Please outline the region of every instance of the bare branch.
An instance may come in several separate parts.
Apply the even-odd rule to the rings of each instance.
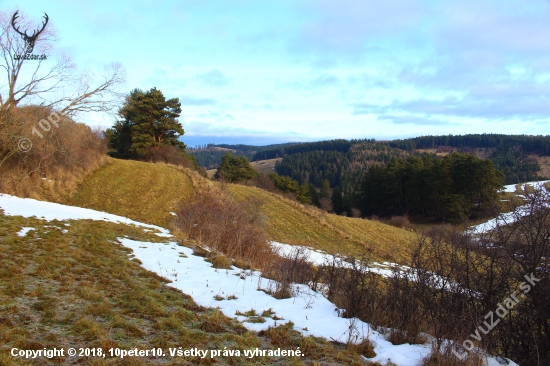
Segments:
[[[42,25],[38,27],[32,25],[16,12],[13,16],[0,12],[0,65],[5,71],[7,83],[0,87],[0,112],[24,104],[36,103],[59,110],[64,114],[73,115],[79,112],[108,112],[118,105],[121,99],[121,95],[115,91],[116,87],[124,82],[125,69],[119,64],[112,64],[107,66],[104,73],[100,78],[94,77],[93,72],[88,72],[80,75],[76,74],[76,67],[69,57],[63,56],[52,66],[48,69],[49,62],[33,60],[26,60],[15,55],[25,55],[29,45],[28,37],[32,38],[32,46],[43,53],[52,49],[55,42],[54,33],[46,15],[42,21]],[[36,29],[30,36],[26,33],[21,32],[22,29]]]

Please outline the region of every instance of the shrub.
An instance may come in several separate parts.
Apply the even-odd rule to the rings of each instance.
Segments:
[[[270,287],[275,284],[274,288],[267,289],[275,298],[279,299],[290,298],[292,294],[291,284],[296,283],[308,284],[314,278],[316,271],[308,261],[308,255],[304,247],[295,247],[290,253],[280,256],[275,257],[264,269],[263,273],[264,277],[272,279],[277,282],[270,283]]]
[[[231,269],[232,267],[232,261],[224,255],[220,253],[216,253],[210,258],[210,262],[211,262],[213,267],[223,269]]]
[[[23,196],[41,198],[48,196],[56,197],[71,191],[87,173],[96,168],[103,160],[106,155],[107,145],[99,131],[94,131],[86,125],[77,123],[70,118],[58,115],[50,108],[38,106],[25,106],[11,109],[0,114],[0,185],[4,192]],[[24,138],[28,139],[33,147],[28,151],[22,151],[17,144]]]
[[[253,178],[258,176],[258,174],[251,166],[247,158],[243,156],[236,156],[226,153],[222,158],[221,163],[214,176],[214,178],[220,180],[229,182],[233,182],[246,181]]]
[[[239,202],[222,192],[207,192],[196,197],[178,210],[176,218],[173,223],[176,228],[186,234],[190,238],[195,240],[212,250],[223,253],[229,257],[242,261],[250,263],[254,266],[261,267],[272,258],[271,248],[267,239],[267,228],[264,217],[259,209],[260,201],[256,199],[250,199]]]
[[[145,161],[156,163],[164,163],[171,164],[188,168],[193,169],[194,167],[191,156],[186,152],[175,146],[159,146],[155,147],[149,147],[144,155],[141,159]]]
[[[408,215],[404,215],[400,216],[392,216],[389,222],[390,225],[400,228],[405,229],[413,229],[414,227],[410,222]]]

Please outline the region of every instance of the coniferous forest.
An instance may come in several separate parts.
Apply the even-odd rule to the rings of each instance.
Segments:
[[[406,214],[413,216],[431,217],[445,221],[461,221],[465,219],[475,217],[491,211],[498,202],[497,190],[502,186],[503,173],[495,169],[494,164],[489,160],[483,160],[473,155],[467,154],[453,153],[442,158],[432,155],[426,154],[405,159],[394,159],[384,166],[374,166],[365,173],[361,189],[362,195],[361,207],[364,214],[368,215],[375,214],[379,215]]]
[[[324,193],[325,199],[330,198],[330,209],[335,212],[351,214],[353,209],[360,209],[363,216],[377,215],[384,216],[408,214],[412,217],[435,219],[439,221],[458,221],[485,215],[494,208],[498,189],[503,185],[543,179],[536,157],[550,155],[550,136],[478,134],[459,136],[426,136],[402,140],[378,141],[373,139],[353,140],[335,140],[306,143],[285,144],[260,147],[245,145],[213,145],[201,152],[203,158],[207,153],[223,155],[230,148],[235,155],[247,156],[251,160],[283,158],[275,164],[276,175],[270,176],[276,187],[280,186],[281,177],[289,177],[298,188],[291,190],[300,197],[300,202],[322,206],[317,195],[328,187],[329,193]],[[211,158],[209,167],[220,163]]]

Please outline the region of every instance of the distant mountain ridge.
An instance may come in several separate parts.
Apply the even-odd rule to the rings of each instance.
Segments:
[[[373,139],[349,140],[340,139],[314,142],[277,144],[264,146],[220,144],[212,144],[189,151],[201,166],[209,169],[216,168],[227,151],[239,156],[246,156],[250,161],[283,158],[276,166],[277,173],[293,178],[301,184],[308,182],[319,187],[322,180],[328,179],[333,187],[339,187],[345,192],[353,192],[358,190],[363,173],[373,165],[387,164],[391,159],[423,153],[433,153],[444,155],[453,152],[469,153],[492,161],[497,169],[502,170],[505,175],[505,184],[510,184],[548,178],[550,166],[542,166],[541,156],[550,156],[550,136],[513,135],[495,134],[470,134],[466,135],[424,136],[407,139],[399,139],[387,141],[377,141]]]
[[[188,149],[189,154],[193,156],[197,162],[199,166],[209,169],[217,168],[220,165],[222,156],[228,152],[238,156],[245,156],[249,161],[259,160],[254,157],[260,152],[268,150],[278,150],[302,143],[292,143],[275,144],[260,146],[241,144],[208,144],[206,145]]]

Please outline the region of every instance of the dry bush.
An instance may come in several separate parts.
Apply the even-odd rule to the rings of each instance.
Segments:
[[[269,288],[269,292],[277,299],[289,298],[292,297],[292,290],[291,285],[294,283],[308,284],[316,277],[316,270],[308,261],[309,255],[304,247],[295,247],[290,253],[277,255],[267,266],[263,268],[263,276],[270,279],[275,280],[269,286],[274,285],[274,288]]]
[[[0,162],[0,178],[2,190],[7,193],[30,197],[55,199],[72,191],[85,175],[100,165],[104,160],[107,148],[106,143],[99,131],[94,131],[86,125],[77,123],[70,119],[53,113],[52,109],[36,106],[27,106],[9,110],[0,115],[0,152],[2,156]],[[21,139],[28,139],[33,147],[28,151],[23,151],[19,148],[18,144]],[[44,131],[40,126],[45,126],[48,131]]]
[[[367,269],[369,261],[368,254],[365,254],[359,259],[352,257],[343,258],[335,256],[332,260],[319,267],[319,274],[315,280],[328,286],[327,298],[344,310],[340,315],[345,318],[357,317],[363,319],[368,319],[373,318],[373,310],[376,310],[375,301],[380,297],[377,294],[381,285],[381,277]]]
[[[327,211],[327,212],[331,212],[333,209],[332,201],[328,198],[321,198],[319,199],[320,207],[321,209]]]
[[[220,253],[216,253],[210,257],[210,263],[211,261],[213,267],[223,269],[231,269],[233,264],[231,260],[224,255]]]
[[[276,186],[275,185],[271,179],[268,174],[263,173],[258,176],[258,177],[251,180],[252,184],[261,189],[265,190],[269,192],[276,192],[277,190]]]
[[[170,164],[187,168],[191,169],[194,167],[190,161],[178,147],[174,146],[158,146],[156,147],[150,147],[147,152],[142,158],[142,160],[155,163],[163,163]]]
[[[432,349],[431,353],[426,357],[422,361],[421,366],[484,366],[485,364],[484,357],[477,353],[469,353],[465,356],[464,360],[459,359],[452,351],[452,347],[446,347],[444,350]]]
[[[361,212],[360,210],[356,208],[352,208],[351,211],[351,216],[355,218],[357,218],[361,217]]]
[[[404,215],[400,216],[392,216],[388,224],[399,228],[412,230],[415,227],[410,222],[408,215]]]
[[[360,343],[356,344],[352,344],[348,345],[348,349],[350,349],[355,352],[367,358],[371,358],[376,356],[376,353],[374,351],[374,347],[368,338],[364,338]]]
[[[211,191],[197,196],[178,210],[176,219],[172,222],[174,227],[184,233],[190,238],[215,251],[221,252],[232,258],[247,262],[254,266],[262,268],[270,261],[273,256],[268,241],[265,219],[259,208],[260,203],[256,198],[243,201],[237,201],[222,192]]]

